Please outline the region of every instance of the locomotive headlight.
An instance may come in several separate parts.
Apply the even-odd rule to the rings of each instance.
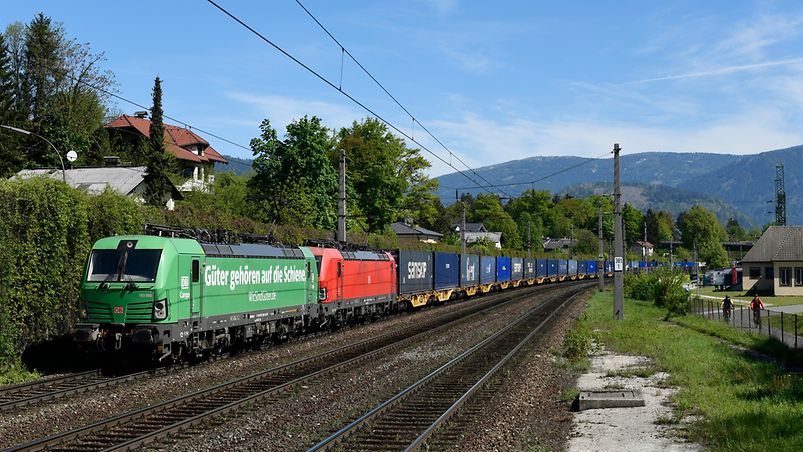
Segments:
[[[88,317],[88,311],[87,304],[85,300],[80,300],[79,317],[82,320],[86,320]]]
[[[159,300],[153,303],[153,318],[156,320],[163,320],[167,318],[167,299]]]
[[[319,301],[325,301],[327,298],[327,288],[320,288],[319,291],[318,297]]]

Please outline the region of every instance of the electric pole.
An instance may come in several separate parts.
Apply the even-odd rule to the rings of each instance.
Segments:
[[[461,246],[461,254],[465,255],[466,251],[466,239],[465,237],[466,221],[465,202],[459,199],[458,190],[455,190],[455,196],[456,202],[460,202],[461,206],[461,224],[460,228]]]
[[[570,235],[569,254],[569,259],[572,259],[573,257],[573,224],[570,224]]]
[[[786,226],[786,198],[784,186],[784,166],[781,162],[776,165],[776,177],[775,181],[776,201],[775,211],[776,217],[775,221],[777,226]]]
[[[614,318],[617,320],[623,320],[624,316],[623,311],[624,304],[623,299],[623,275],[624,269],[622,213],[621,208],[620,164],[619,154],[621,149],[617,142],[613,147],[614,159],[614,184],[615,234],[614,283]]]
[[[531,259],[531,221],[532,220],[528,219],[527,242],[528,240],[528,250],[527,257]]]
[[[603,216],[602,203],[599,203],[598,208],[598,255],[597,272],[599,283],[599,290],[601,293],[604,289],[604,255],[603,232]]]
[[[642,247],[642,255],[646,266],[647,256],[647,250],[646,246],[647,240],[647,223],[645,220],[644,225],[644,237]],[[645,268],[645,270],[649,270],[648,264]]]
[[[345,148],[342,148],[340,152],[339,173],[339,186],[338,209],[337,240],[341,242],[346,242],[346,173],[346,157]]]

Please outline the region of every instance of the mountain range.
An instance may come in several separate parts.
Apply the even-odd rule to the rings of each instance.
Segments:
[[[761,226],[774,220],[776,164],[783,163],[787,216],[787,224],[803,224],[803,210],[796,208],[803,199],[803,145],[789,148],[747,155],[700,153],[652,152],[621,155],[620,160],[621,176],[623,187],[623,200],[641,208],[664,209],[676,214],[696,204],[707,206],[723,221],[731,217],[737,218],[744,226]],[[494,184],[489,190],[504,195],[516,196],[527,189],[547,190],[554,193],[579,195],[612,191],[613,159],[598,159],[575,157],[545,157],[539,156],[477,168],[473,172]],[[451,173],[439,177],[440,188],[437,193],[446,205],[453,202],[456,190],[475,194],[485,192],[460,173]],[[478,176],[477,181],[486,185]]]

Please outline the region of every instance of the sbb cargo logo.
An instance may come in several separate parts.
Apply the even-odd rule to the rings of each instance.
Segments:
[[[426,277],[427,271],[427,262],[412,262],[412,261],[408,263],[408,272],[407,279],[422,279]]]
[[[124,307],[122,306],[115,306],[113,309],[114,314],[123,314],[124,312]]]

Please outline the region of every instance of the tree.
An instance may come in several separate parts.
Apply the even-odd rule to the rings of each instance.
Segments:
[[[375,118],[366,118],[362,123],[354,122],[351,127],[342,129],[338,132],[336,147],[330,154],[330,160],[334,165],[338,162],[340,149],[345,150],[347,166],[346,177],[350,195],[348,205],[356,207],[357,211],[363,215],[368,232],[378,232],[407,212],[411,212],[426,218],[432,218],[434,211],[427,205],[427,200],[422,204],[416,198],[432,191],[436,185],[427,179],[423,172],[429,166],[429,162],[422,158],[418,149],[407,148],[403,140],[390,133],[386,125]],[[349,206],[350,214],[354,210]]]
[[[628,249],[630,244],[631,244],[638,240],[642,240],[643,238],[644,216],[641,211],[637,209],[628,203],[625,203],[622,209],[622,219],[625,238],[625,245]]]
[[[479,194],[472,206],[470,217],[472,222],[482,222],[489,231],[498,232],[502,232],[502,245],[507,248],[514,249],[521,249],[521,239],[519,233],[518,227],[509,214],[503,209],[498,196],[490,194]]]
[[[79,44],[73,39],[68,39],[62,25],[53,23],[50,18],[40,13],[27,26],[18,22],[9,25],[4,34],[10,62],[10,78],[8,84],[13,90],[13,125],[36,133],[48,139],[63,154],[73,149],[80,155],[88,151],[94,142],[93,135],[102,128],[105,111],[104,103],[109,89],[114,84],[112,74],[99,68],[99,64],[104,58],[103,54],[94,54],[87,44]],[[24,166],[55,166],[59,164],[59,158],[45,141],[33,136],[21,138],[17,149],[23,149]]]
[[[729,218],[726,227],[726,232],[730,241],[741,241],[748,240],[748,236],[747,232],[746,232],[735,218]]]
[[[5,36],[0,33],[0,124],[11,125],[17,125],[19,119],[16,108],[16,97],[12,64],[12,57]],[[0,142],[0,178],[6,178],[19,170],[23,161],[23,157],[19,150],[20,136],[10,131],[4,130]]]
[[[251,195],[265,210],[269,220],[275,220],[281,224],[291,223],[323,229],[334,229],[336,222],[336,196],[338,188],[337,173],[327,157],[334,147],[329,129],[323,126],[319,118],[305,116],[287,126],[286,139],[282,141],[267,119],[261,123],[262,136],[251,141],[251,146],[255,157],[253,167],[256,173],[248,184]]]
[[[171,190],[171,182],[168,175],[170,170],[170,160],[166,153],[164,143],[164,135],[161,80],[157,75],[154,83],[153,94],[153,105],[151,111],[151,117],[148,146],[146,172],[144,179],[146,186],[145,200],[147,204],[154,206],[165,206],[164,194]]]
[[[687,211],[680,214],[677,221],[685,248],[691,250],[696,249],[700,260],[707,262],[709,268],[720,268],[728,265],[728,257],[722,243],[727,237],[726,232],[713,213],[701,206],[695,205]]]

